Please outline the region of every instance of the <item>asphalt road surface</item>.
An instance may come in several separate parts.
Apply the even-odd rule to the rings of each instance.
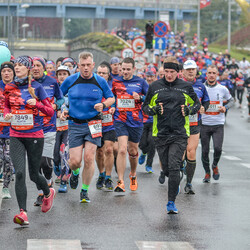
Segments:
[[[38,207],[33,206],[37,193],[35,185],[27,178],[28,196],[27,205],[28,209],[29,227],[22,228],[12,222],[14,216],[18,211],[14,190],[14,181],[10,187],[12,199],[2,201],[0,213],[0,249],[6,250],[47,249],[119,249],[123,250],[142,249],[210,249],[214,250],[221,249],[250,249],[250,134],[250,123],[248,119],[248,113],[245,100],[243,109],[239,109],[237,104],[229,111],[225,127],[225,136],[222,156],[219,165],[221,177],[217,182],[212,179],[210,184],[202,183],[204,172],[200,159],[200,145],[197,154],[197,168],[193,182],[196,195],[186,195],[183,190],[185,180],[181,184],[181,193],[177,196],[176,204],[179,211],[179,215],[168,215],[166,211],[167,195],[167,181],[162,185],[158,183],[159,169],[158,155],[154,161],[155,174],[146,174],[144,166],[138,166],[138,190],[134,192],[129,191],[129,168],[127,168],[125,181],[126,191],[123,195],[112,192],[106,192],[95,189],[95,182],[98,176],[97,169],[89,191],[91,203],[87,204],[79,204],[80,187],[76,190],[70,190],[65,194],[57,194],[53,208],[48,214],[43,214]],[[114,170],[112,179],[117,182],[117,176]],[[56,189],[60,186],[55,185]]]

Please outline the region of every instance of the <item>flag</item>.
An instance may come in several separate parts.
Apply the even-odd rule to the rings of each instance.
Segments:
[[[204,8],[210,5],[211,4],[211,0],[200,0],[200,9]]]

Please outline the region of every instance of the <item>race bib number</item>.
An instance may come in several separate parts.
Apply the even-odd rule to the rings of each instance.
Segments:
[[[64,131],[68,129],[68,120],[63,121],[61,120],[59,119],[61,118],[57,118],[56,121],[56,127],[58,131]]]
[[[4,118],[4,110],[2,109],[0,109],[0,126],[10,126],[11,122],[9,121],[5,121]]]
[[[101,137],[102,135],[102,121],[100,120],[94,120],[89,122],[88,121],[88,125],[92,138],[94,138]]]
[[[189,122],[190,126],[197,126],[198,124],[198,114],[193,114],[195,115],[189,115]]]
[[[103,113],[103,117],[102,124],[104,126],[108,126],[113,125],[113,116],[108,112],[110,111],[103,111],[105,112],[101,112]]]
[[[205,114],[210,115],[217,115],[221,113],[219,111],[220,101],[210,101],[210,103],[209,107],[206,111]]]
[[[133,111],[135,108],[135,98],[134,100],[133,96],[129,95],[121,95],[123,96],[118,96],[117,101],[117,107],[119,110],[120,111]]]
[[[13,116],[11,120],[11,124],[12,128],[16,129],[17,130],[28,130],[33,128],[34,127],[33,112],[32,110],[16,110],[12,112]]]

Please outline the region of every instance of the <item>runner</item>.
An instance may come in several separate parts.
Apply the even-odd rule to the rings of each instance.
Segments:
[[[249,77],[245,80],[244,85],[247,90],[247,94],[248,106],[248,117],[250,117],[250,77]]]
[[[102,112],[104,108],[111,106],[115,101],[112,93],[106,81],[101,77],[92,72],[96,63],[93,62],[93,55],[88,52],[83,52],[79,54],[79,63],[78,65],[80,72],[70,76],[65,80],[61,86],[61,89],[64,95],[68,94],[69,106],[69,111],[64,111],[61,116],[62,119],[66,119],[67,115],[69,115],[69,152],[70,156],[69,163],[70,168],[73,170],[70,179],[70,186],[72,189],[76,189],[78,185],[78,179],[82,162],[83,150],[84,148],[84,168],[82,172],[82,186],[80,196],[80,203],[86,203],[90,202],[88,195],[88,191],[94,172],[95,167],[94,163],[97,146],[101,146],[101,119],[100,112]],[[107,99],[103,102],[101,102],[103,97]]]
[[[218,163],[221,157],[224,134],[225,112],[235,103],[227,88],[217,83],[216,79],[218,74],[218,68],[214,65],[208,66],[207,75],[207,80],[205,84],[210,100],[210,105],[206,112],[202,116],[201,136],[202,156],[202,162],[205,172],[205,176],[203,180],[204,183],[209,183],[211,178],[209,159],[210,143],[211,136],[213,140],[214,154],[212,167],[213,173],[213,177],[215,180],[219,180],[220,175],[218,167]],[[224,106],[223,105],[223,98],[229,102]]]
[[[240,70],[237,71],[238,77],[234,80],[236,80],[236,84],[237,98],[239,102],[239,108],[242,108],[242,104],[244,89],[244,81],[243,72]]]
[[[56,132],[56,111],[52,117],[42,113],[43,112],[39,112],[39,114],[42,118],[43,123],[44,139],[44,144],[41,163],[40,168],[40,173],[43,173],[50,188],[53,184],[52,178],[53,168],[53,154],[55,142]],[[45,66],[45,62],[43,58],[39,57],[34,57],[33,60],[32,74],[34,79],[42,85],[46,92],[49,98],[51,103],[54,110],[60,110],[61,106],[64,102],[63,96],[56,79],[50,77],[44,74]],[[34,201],[34,206],[42,206],[43,192],[41,188],[38,191],[38,196],[35,202]]]
[[[153,163],[153,159],[155,155],[155,146],[154,141],[152,136],[153,118],[154,117],[146,115],[143,111],[143,131],[141,139],[139,144],[139,148],[140,148],[142,152],[140,156],[138,161],[141,166],[145,161],[147,156],[147,159],[145,169],[147,173],[153,173],[154,171],[152,168]],[[157,79],[156,75],[156,71],[154,67],[148,67],[146,70],[146,80],[149,85]]]
[[[68,121],[62,121],[60,120],[61,112],[63,112],[63,110],[68,110],[68,100],[67,96],[64,97],[65,103],[62,105],[61,110],[57,111],[56,128],[57,128],[55,144],[54,149],[53,159],[54,161],[54,173],[56,174],[57,178],[55,182],[59,182],[60,186],[58,190],[59,193],[66,193],[67,191],[67,183],[69,172],[68,160],[69,156],[68,151]],[[57,78],[60,86],[67,77],[70,76],[70,72],[68,67],[63,65],[62,65],[57,69],[56,74]]]
[[[131,170],[129,175],[130,179],[130,187],[131,191],[136,191],[138,186],[136,174],[136,170],[138,161],[138,146],[143,130],[143,117],[141,108],[143,96],[146,95],[148,89],[148,85],[145,80],[133,75],[135,70],[135,63],[133,59],[128,57],[128,58],[123,59],[122,64],[123,76],[113,79],[113,84],[112,91],[116,98],[116,110],[114,114],[114,124],[118,140],[117,170],[118,176],[118,181],[114,191],[117,192],[125,192],[124,175],[126,167],[126,155],[128,151]]]
[[[97,189],[101,189],[104,187],[104,191],[113,191],[113,183],[111,177],[112,170],[114,163],[114,144],[116,140],[117,142],[115,130],[113,123],[113,118],[112,116],[116,108],[112,107],[110,108],[106,108],[103,110],[102,133],[103,131],[102,142],[102,146],[97,148],[96,159],[97,165],[100,173],[96,184]],[[110,89],[112,89],[112,81],[110,81],[110,71],[109,67],[105,64],[101,64],[97,69],[97,74],[105,79],[109,84]],[[106,100],[103,98],[102,102]]]
[[[191,183],[195,172],[196,166],[196,152],[198,145],[200,136],[201,116],[208,108],[209,104],[209,99],[208,94],[205,87],[202,83],[198,83],[196,80],[197,70],[197,65],[195,61],[191,60],[187,60],[183,66],[183,79],[191,83],[194,90],[196,94],[202,105],[199,112],[196,114],[189,116],[190,132],[190,136],[188,139],[188,143],[186,153],[186,175],[187,175],[185,188],[184,189],[186,194],[195,194],[194,190]]]
[[[111,69],[112,67],[111,76],[112,78],[116,78],[119,77],[119,71],[120,65],[119,67],[120,59],[117,57],[113,57],[112,59],[111,57],[110,63]]]
[[[20,211],[20,213],[14,216],[14,223],[22,225],[29,225],[26,206],[27,196],[27,191],[25,182],[26,168],[26,154],[27,152],[29,176],[32,181],[36,183],[37,187],[42,189],[45,196],[44,196],[41,208],[42,212],[48,212],[52,206],[55,193],[54,189],[48,187],[46,180],[39,172],[40,164],[43,148],[44,139],[42,125],[42,119],[39,115],[39,111],[40,111],[49,116],[53,116],[54,112],[47,95],[42,86],[37,82],[32,80],[30,72],[32,65],[32,58],[25,56],[19,56],[15,61],[14,67],[16,76],[13,82],[6,85],[5,90],[5,95],[6,99],[4,113],[5,121],[11,121],[10,134],[10,154],[15,170],[16,177],[15,190]]]
[[[9,151],[10,139],[9,135],[10,123],[3,120],[3,114],[5,103],[5,99],[4,94],[5,86],[13,81],[14,77],[14,65],[10,62],[5,62],[1,64],[1,73],[2,81],[0,81],[0,93],[1,97],[0,100],[0,110],[1,114],[0,125],[0,132],[1,130],[0,137],[0,173],[1,173],[3,177],[3,181],[2,198],[5,199],[10,199],[11,197],[10,193],[8,188],[10,183],[13,170],[13,165],[10,156]]]
[[[144,112],[149,115],[154,116],[153,129],[153,135],[155,138],[155,143],[163,170],[165,175],[169,177],[168,184],[168,195],[167,212],[177,214],[178,210],[175,205],[175,200],[178,193],[180,178],[180,168],[182,160],[187,144],[187,139],[190,134],[189,127],[189,120],[187,116],[197,113],[201,105],[191,85],[183,80],[177,78],[179,67],[177,59],[170,55],[169,57],[165,58],[163,67],[165,72],[165,77],[154,82],[150,85],[143,107]],[[188,102],[191,106],[187,106]]]

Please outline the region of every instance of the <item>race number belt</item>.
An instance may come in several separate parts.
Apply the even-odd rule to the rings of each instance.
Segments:
[[[217,115],[221,113],[219,111],[220,101],[210,101],[210,103],[209,107],[206,111],[205,114],[210,115]]]
[[[88,125],[92,138],[94,138],[101,137],[102,135],[102,120],[93,120],[89,122],[88,121]]]
[[[117,97],[117,107],[119,111],[133,111],[135,108],[135,100],[132,95],[122,95]]]
[[[57,118],[56,121],[56,127],[58,131],[64,131],[68,129],[68,121],[67,120],[63,121],[59,119],[61,118]]]
[[[5,121],[4,118],[4,110],[2,109],[0,109],[0,126],[10,126],[11,122],[9,121]]]
[[[189,115],[189,125],[192,126],[197,126],[198,124],[198,114],[193,114],[195,115]]]
[[[113,125],[113,118],[112,114],[109,113],[109,111],[103,111],[102,114],[103,112],[102,126],[108,126]]]
[[[13,116],[11,120],[11,124],[12,128],[16,129],[17,130],[28,130],[33,128],[34,127],[33,112],[32,110],[15,110],[13,111],[12,112]]]

